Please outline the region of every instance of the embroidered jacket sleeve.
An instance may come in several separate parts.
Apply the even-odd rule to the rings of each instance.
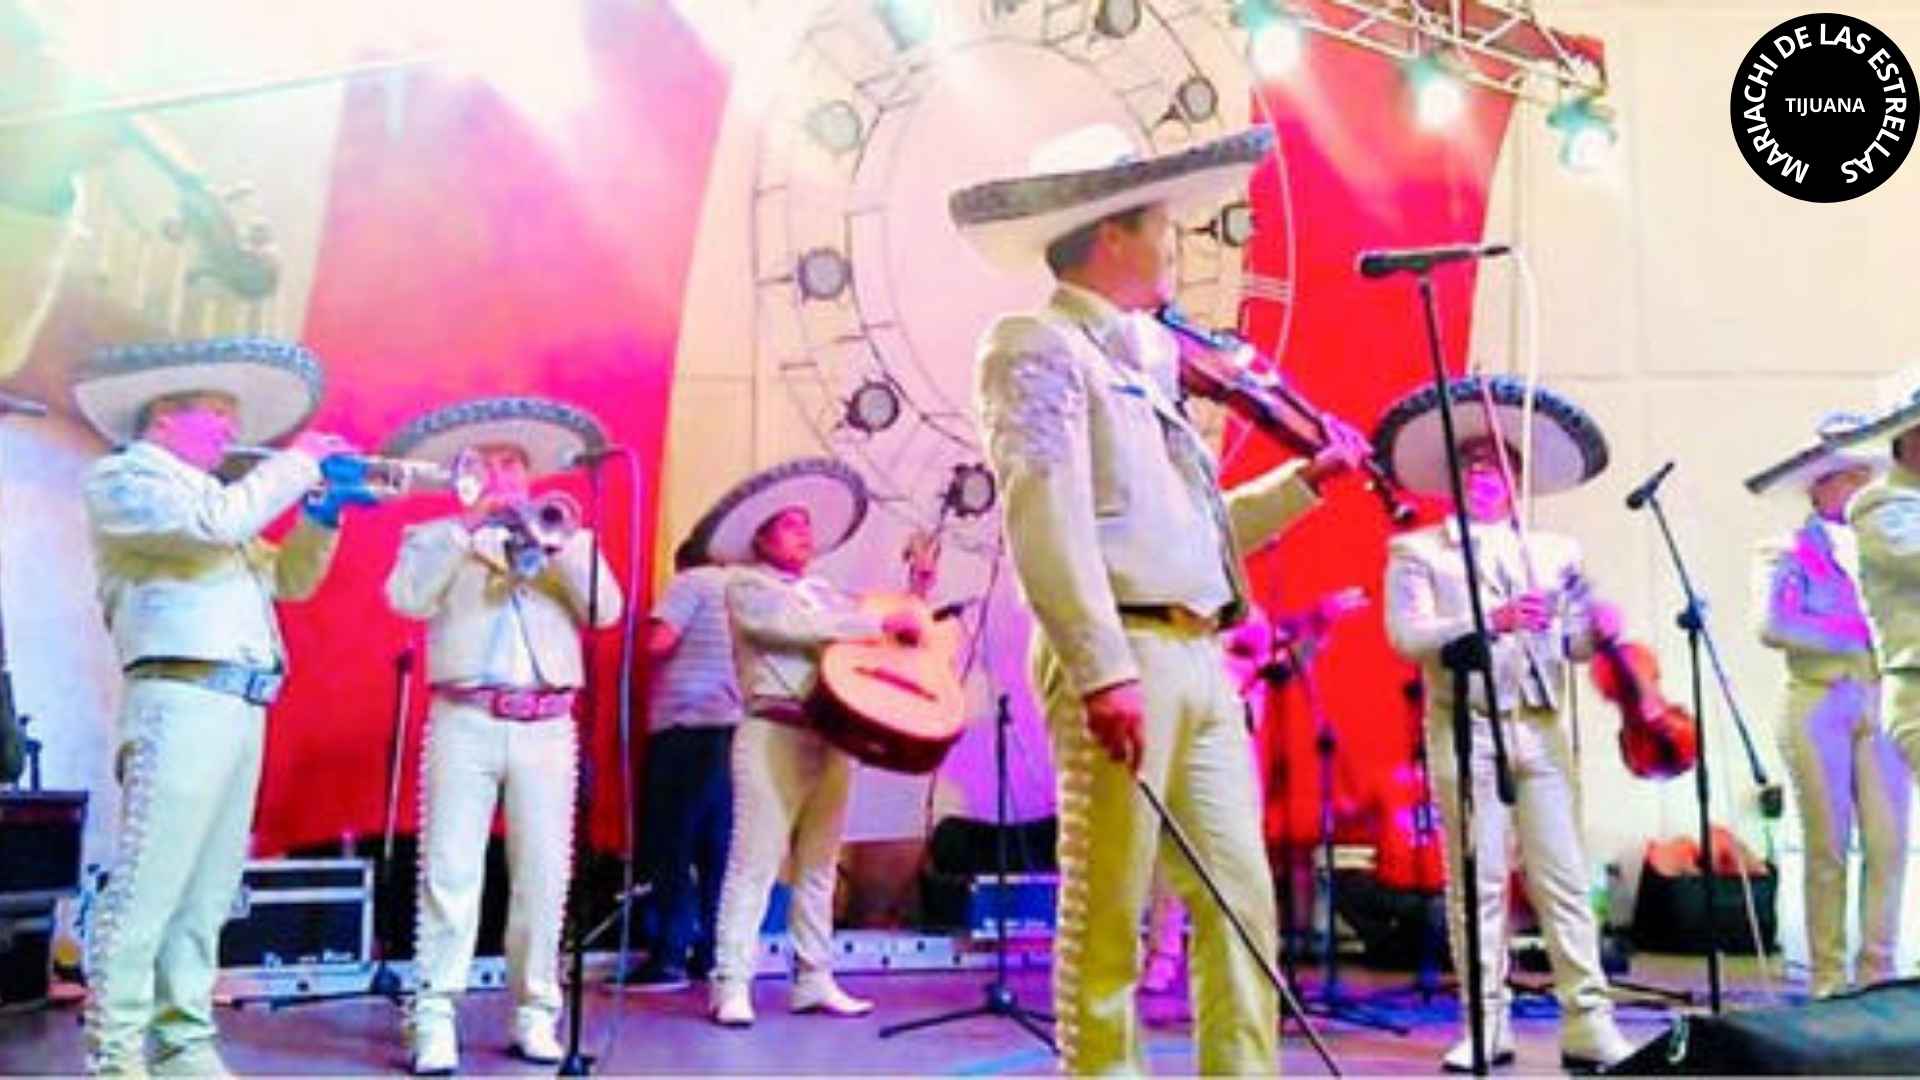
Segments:
[[[1797,535],[1786,542],[1770,542],[1759,547],[1755,561],[1755,605],[1758,633],[1762,643],[1772,648],[1833,655],[1851,655],[1870,651],[1871,631],[1856,604],[1818,603],[1815,596],[1852,593],[1838,582],[1816,580],[1819,576],[1837,574],[1836,569],[1821,566]]]
[[[1253,552],[1275,539],[1292,522],[1319,505],[1319,495],[1303,476],[1309,462],[1295,458],[1229,490],[1225,497],[1235,541],[1241,552]]]
[[[728,612],[738,633],[750,642],[778,649],[819,648],[836,641],[870,639],[881,635],[879,618],[849,610],[820,610],[800,600],[795,587],[761,574],[751,572],[734,574],[727,583]]]
[[[398,556],[386,582],[386,591],[390,606],[397,614],[420,620],[430,619],[439,610],[462,562],[475,554],[472,535],[455,520],[445,519],[411,526],[405,531]]]
[[[1004,319],[988,333],[978,365],[979,410],[992,466],[998,480],[1013,563],[1025,597],[1078,692],[1083,695],[1140,676],[1120,621],[1114,594],[1101,558],[1094,509],[1092,461],[1085,388],[1073,359],[1055,333],[1038,319],[1022,316]]]
[[[597,591],[598,602],[594,609],[595,628],[606,628],[618,622],[623,611],[623,596],[618,581],[603,553],[598,561],[597,585],[595,589],[593,536],[588,530],[575,531],[560,551],[550,558],[536,581],[540,588],[560,598],[572,612],[576,621],[585,624],[589,613],[589,597]]]
[[[233,548],[249,544],[272,521],[296,502],[321,479],[318,466],[310,457],[290,450],[266,458],[242,479],[228,485],[183,483],[181,477],[127,452],[103,460],[88,478],[85,495],[95,533],[104,543],[137,547],[147,552],[189,557],[211,548]]]
[[[1439,610],[1436,571],[1424,550],[1419,535],[1394,537],[1390,544],[1385,579],[1385,618],[1387,634],[1396,652],[1410,660],[1427,661],[1436,658],[1446,644],[1472,631],[1471,613],[1443,613]]]

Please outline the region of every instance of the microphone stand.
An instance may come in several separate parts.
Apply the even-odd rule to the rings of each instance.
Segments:
[[[1293,639],[1283,643],[1276,631],[1272,639],[1273,658],[1277,661],[1284,657],[1284,666],[1270,662],[1260,676],[1277,689],[1289,674],[1299,681],[1314,729],[1316,756],[1319,768],[1319,824],[1326,907],[1322,959],[1324,974],[1318,1000],[1303,993],[1303,1006],[1308,1015],[1407,1036],[1410,1028],[1379,1016],[1364,1004],[1347,1000],[1341,991],[1336,929],[1338,888],[1335,875],[1333,790],[1336,737],[1311,669],[1312,653]],[[1291,923],[1291,911],[1285,919]]]
[[[1691,694],[1697,733],[1696,778],[1695,790],[1702,867],[1703,895],[1708,925],[1706,944],[1710,1009],[1714,1015],[1722,1012],[1722,976],[1715,921],[1716,887],[1711,845],[1709,750],[1704,702],[1702,651],[1703,643],[1715,668],[1731,715],[1746,747],[1755,782],[1764,790],[1770,786],[1737,706],[1704,617],[1704,604],[1694,587],[1681,550],[1673,534],[1656,489],[1646,490],[1643,503],[1651,508],[1683,591],[1684,606],[1676,621],[1687,634],[1691,677]]]
[[[568,934],[569,976],[566,989],[568,1022],[565,1053],[555,1072],[560,1076],[585,1076],[590,1074],[595,1060],[581,1051],[584,1004],[584,944],[581,876],[590,847],[591,739],[598,703],[593,636],[597,628],[601,554],[600,522],[603,497],[597,459],[588,465],[590,544],[586,628],[583,637],[583,685],[581,717],[576,745],[576,779],[574,795],[573,870],[565,919]],[[619,703],[623,714],[629,705],[624,699]]]
[[[1451,673],[1453,698],[1452,717],[1460,824],[1460,891],[1463,907],[1467,1008],[1474,1075],[1487,1075],[1489,1068],[1484,992],[1486,975],[1480,948],[1478,861],[1472,757],[1471,675],[1479,672],[1489,712],[1488,721],[1494,758],[1496,794],[1508,806],[1515,802],[1515,788],[1507,757],[1491,663],[1487,617],[1481,600],[1480,577],[1466,505],[1448,378],[1444,362],[1431,269],[1424,266],[1416,271],[1443,434],[1454,521],[1459,532],[1473,632],[1442,649],[1442,660]]]
[[[1008,694],[1002,693],[998,699],[995,742],[996,789],[996,862],[997,896],[995,906],[996,937],[995,948],[995,978],[983,987],[984,997],[981,1005],[897,1023],[882,1028],[878,1036],[886,1038],[920,1029],[983,1016],[996,1016],[1012,1020],[1057,1055],[1058,1049],[1052,1037],[1039,1026],[1039,1022],[1054,1022],[1053,1016],[1023,1006],[1008,983],[1007,909],[1010,905],[1007,890],[1008,853],[1007,842],[1009,802],[1009,777],[1006,753],[1007,732],[1011,722]]]

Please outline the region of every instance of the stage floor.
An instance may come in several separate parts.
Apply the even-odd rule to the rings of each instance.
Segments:
[[[754,991],[760,1022],[747,1030],[720,1029],[706,1020],[704,986],[669,994],[629,995],[593,988],[588,999],[585,1048],[598,1057],[600,1075],[722,1073],[976,1075],[1047,1073],[1054,1059],[1033,1037],[1006,1019],[983,1018],[880,1039],[882,1026],[979,1003],[985,976],[974,972],[845,976],[847,987],[880,1003],[870,1017],[848,1020],[787,1014],[785,979],[760,979]],[[403,1071],[406,1063],[397,1032],[398,1011],[383,1000],[314,1004],[273,1013],[259,1006],[220,1010],[226,1060],[238,1073],[362,1075]],[[1403,976],[1353,968],[1342,974],[1350,995],[1376,993],[1381,1012],[1413,1029],[1404,1037],[1328,1020],[1315,1021],[1336,1060],[1348,1075],[1401,1075],[1437,1072],[1438,1057],[1456,1035],[1457,1009],[1449,996],[1422,1004]],[[81,1071],[84,1056],[76,1006],[0,1016],[0,1073],[73,1075]],[[504,1053],[508,998],[498,991],[470,994],[461,1015],[464,1074],[551,1074],[551,1069],[518,1062]],[[1165,1075],[1193,1071],[1190,1015],[1183,994],[1143,999],[1152,1069]],[[1523,996],[1518,1012],[1519,1073],[1558,1072],[1555,1007],[1548,1001]],[[1800,998],[1801,985],[1791,980],[1777,993],[1766,987],[1755,960],[1729,957],[1724,978],[1729,1008],[1752,1007]],[[1636,956],[1633,979],[1700,992],[1705,985],[1704,962],[1696,958]],[[1625,1005],[1619,1013],[1627,1037],[1641,1043],[1666,1030],[1671,1011]],[[1296,1076],[1325,1072],[1308,1044],[1290,1024],[1283,1042],[1283,1070]],[[1044,1007],[1048,990],[1045,971],[1017,973],[1012,984],[1024,1005]],[[1309,994],[1319,979],[1302,972]]]

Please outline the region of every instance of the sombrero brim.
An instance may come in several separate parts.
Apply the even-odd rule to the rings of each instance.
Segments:
[[[1524,386],[1519,380],[1494,376],[1487,381],[1499,438],[1525,455],[1534,494],[1551,494],[1574,488],[1598,475],[1608,465],[1609,453],[1606,440],[1592,417],[1570,400],[1548,389],[1536,387],[1531,446],[1522,444]],[[1437,394],[1432,385],[1411,393],[1388,409],[1376,427],[1372,441],[1382,462],[1405,488],[1425,494],[1448,495],[1452,487]],[[1481,403],[1480,376],[1451,381],[1448,388],[1457,441],[1464,442],[1493,433]]]
[[[1754,495],[1785,492],[1804,494],[1817,480],[1840,471],[1858,468],[1868,468],[1878,475],[1890,466],[1890,457],[1887,453],[1859,448],[1837,450],[1823,441],[1804,448],[1776,463],[1747,477],[1742,483]]]
[[[603,428],[593,416],[573,406],[543,398],[527,397],[482,398],[439,409],[414,419],[387,439],[381,452],[387,456],[429,461],[449,468],[461,451],[474,446],[504,444],[519,446],[527,453],[529,471],[536,476],[559,472],[575,466],[581,454],[602,449],[608,444]]]
[[[1181,151],[1090,170],[993,180],[955,191],[949,198],[950,217],[963,236],[988,260],[1006,269],[1029,269],[1052,242],[1078,228],[1135,207],[1165,202],[1175,214],[1226,189],[1242,186],[1254,166],[1271,150],[1274,139],[1271,129],[1255,128]]]
[[[831,552],[851,538],[865,518],[870,504],[865,485],[858,473],[838,460],[810,458],[788,462],[747,478],[720,498],[695,526],[687,542],[690,554],[703,561],[726,564],[752,561],[754,535],[764,522],[786,508],[797,506],[807,509],[815,538],[816,556]]]
[[[311,352],[299,344],[264,338],[227,338],[113,347],[99,351],[89,365],[76,376],[72,391],[76,409],[110,444],[121,445],[136,438],[135,428],[143,407],[160,397],[195,392],[222,393],[236,401],[237,442],[256,444],[274,443],[304,426],[318,407],[325,384],[320,364]]]

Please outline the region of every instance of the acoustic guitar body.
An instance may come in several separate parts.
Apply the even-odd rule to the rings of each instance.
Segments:
[[[884,594],[863,598],[861,611],[881,617],[903,610],[917,614],[923,627],[920,643],[910,647],[887,639],[836,643],[824,649],[818,683],[808,708],[825,739],[868,765],[909,774],[927,773],[938,767],[964,730],[964,694],[954,666],[964,635],[957,619],[933,620],[930,607],[912,595]]]

